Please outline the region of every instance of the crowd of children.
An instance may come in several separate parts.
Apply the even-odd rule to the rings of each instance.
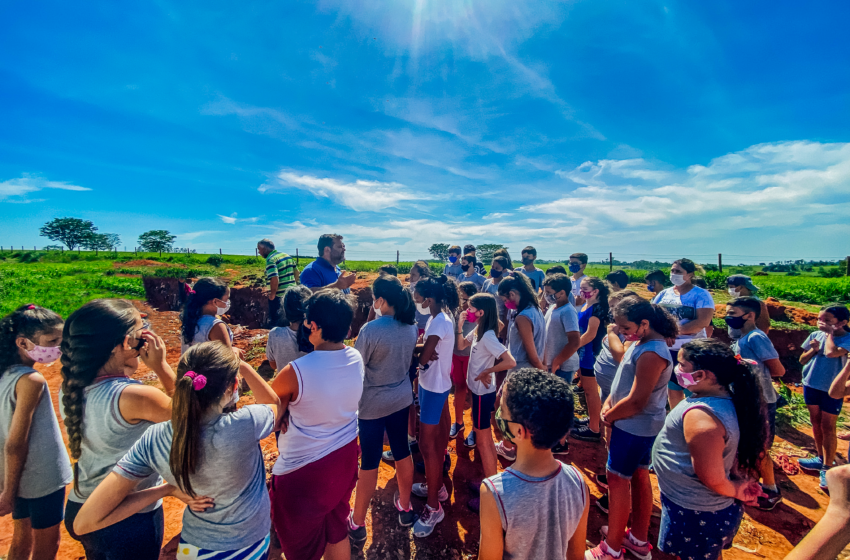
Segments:
[[[467,482],[477,495],[467,506],[481,514],[480,558],[616,560],[627,552],[641,560],[650,560],[654,547],[684,560],[719,558],[737,534],[746,504],[772,510],[781,500],[768,451],[774,438],[778,396],[772,381],[786,373],[766,333],[765,308],[748,276],[729,276],[726,319],[731,346],[710,337],[715,307],[711,294],[699,285],[699,267],[687,258],[674,261],[669,275],[653,270],[645,279],[651,302],[628,290],[629,276],[618,270],[604,279],[586,275],[587,255],[575,252],[565,267],[536,268],[536,248],[525,247],[517,269],[504,248],[495,254],[488,273],[470,246],[452,246],[443,274],[435,275],[422,260],[413,265],[407,286],[387,267],[372,284],[372,307],[353,347],[345,344],[355,311],[347,295],[337,289],[317,292],[295,285],[284,292],[277,326],[269,332],[266,355],[275,374],[269,383],[244,361],[222,316],[230,310],[230,289],[220,280],[203,277],[187,288],[181,328],[182,355],[175,373],[166,361],[166,345],[129,301],[94,299],[65,319],[35,304],[24,305],[0,321],[0,442],[2,446],[0,514],[14,516],[14,534],[8,559],[52,559],[57,553],[62,522],[92,560],[158,559],[163,536],[162,498],[172,495],[186,504],[177,558],[266,559],[273,529],[288,560],[349,559],[350,544],[367,540],[367,519],[381,460],[394,463],[398,489],[392,498],[399,524],[423,539],[443,520],[450,495],[444,480],[449,439],[475,449],[481,472]],[[819,474],[821,488],[833,490],[832,516],[806,538],[830,550],[840,545],[850,523],[848,472],[835,466],[838,416],[850,385],[850,310],[831,304],[819,312],[818,328],[803,345],[804,395],[812,420],[817,456],[800,460],[800,467]],[[582,471],[555,458],[569,451],[569,438],[607,446],[606,465],[584,465],[609,492],[595,504],[609,516],[598,545],[586,550],[590,496]],[[69,439],[67,452],[45,380],[33,365],[61,360],[60,412]],[[661,492],[661,528],[656,540],[649,532],[653,503],[649,470],[653,469]],[[279,453],[269,485],[259,441],[276,432]],[[154,372],[164,390],[131,379],[141,361]],[[255,404],[238,408],[240,377],[252,392]],[[426,482],[414,483],[414,450],[419,448]],[[575,394],[583,392],[588,416],[574,417]],[[469,408],[472,431],[465,433],[464,415]],[[795,560],[812,557],[811,551],[794,551]],[[498,455],[511,465],[499,471]],[[413,495],[425,500],[418,510]]]

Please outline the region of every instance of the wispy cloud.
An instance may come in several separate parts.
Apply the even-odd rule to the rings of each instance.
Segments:
[[[25,198],[27,194],[45,189],[54,189],[70,191],[89,191],[92,189],[60,181],[51,181],[37,176],[29,175],[25,175],[21,177],[0,182],[0,201],[5,201],[7,198],[9,202],[34,202]]]
[[[177,242],[182,243],[193,241],[201,237],[216,234],[225,234],[229,232],[227,232],[216,230],[203,230],[205,231],[188,232],[184,233],[176,234]]]
[[[237,223],[256,223],[261,217],[237,218],[238,214],[235,212],[230,215],[231,216],[226,216],[218,214],[217,215],[224,223],[233,225]]]

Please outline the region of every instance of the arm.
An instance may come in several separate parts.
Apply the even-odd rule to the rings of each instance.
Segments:
[[[243,361],[240,365],[239,373],[246,382],[253,393],[256,404],[263,404],[269,406],[275,415],[275,426],[280,419],[281,410],[280,399],[273,389],[269,385],[254,369],[251,365]]]
[[[696,318],[683,325],[680,325],[680,334],[695,334],[700,332],[706,327],[710,325],[715,312],[714,308],[701,308],[696,310]]]
[[[654,352],[646,352],[639,357],[636,367],[635,380],[628,396],[618,402],[604,414],[604,421],[609,424],[619,420],[633,416],[643,411],[647,404],[654,388],[667,365],[667,361]]]
[[[598,317],[593,316],[589,318],[587,331],[581,335],[580,342],[580,346],[582,347],[590,343],[595,339],[598,329],[600,325],[600,321]]]
[[[620,339],[615,324],[613,324],[608,326],[608,338],[609,348],[614,359],[617,363],[621,362],[626,351],[626,348]]]
[[[829,392],[830,398],[839,399],[843,399],[848,394],[850,394],[850,387],[848,387],[848,377],[850,377],[850,361],[849,361],[842,369],[837,377],[833,381],[830,387]]]
[[[426,339],[419,355],[419,364],[424,365],[436,359],[437,359],[436,347],[440,339],[437,335],[431,335]]]
[[[845,465],[827,470],[827,478],[830,490],[830,502],[823,517],[816,525],[790,553],[786,556],[784,560],[831,560],[837,557],[842,550],[850,541],[850,502],[848,502],[848,486],[850,486],[850,466]]]
[[[835,344],[834,337],[834,333],[832,333],[827,336],[826,341],[824,352],[825,356],[829,358],[837,358],[842,357],[848,354],[847,350]]]
[[[585,485],[584,491],[586,498],[586,502],[582,517],[573,534],[568,542],[567,556],[567,560],[583,560],[585,557],[587,533],[587,525],[589,513],[590,499],[590,495]]]
[[[88,499],[83,505],[76,518],[73,526],[76,533],[82,535],[107,527],[125,519],[137,513],[171,493],[172,487],[166,484],[136,492],[132,492],[139,481],[126,478],[111,471],[97,487]]]
[[[466,313],[462,311],[458,314],[457,325],[455,331],[455,349],[460,351],[465,349],[471,345],[471,343],[463,334],[463,327],[466,321]]]
[[[482,483],[480,490],[480,535],[479,560],[502,560],[504,551],[504,534],[495,498],[486,484]]]
[[[47,386],[42,374],[34,372],[20,377],[15,386],[15,391],[17,403],[12,418],[7,441],[4,449],[5,475],[2,494],[0,494],[0,517],[12,513],[22,474],[29,452],[29,439],[33,416],[40,399],[44,397],[51,398],[46,390]]]
[[[784,376],[785,372],[785,369],[781,362],[779,358],[773,358],[764,362],[765,367],[769,372],[771,377],[776,378]]]
[[[527,354],[530,362],[533,367],[546,371],[546,367],[541,361],[537,353],[534,342],[532,322],[527,317],[518,315],[515,319],[517,327],[522,343]]]
[[[516,362],[515,360],[508,350],[506,350],[498,357],[498,361],[493,367],[484,369],[475,379],[475,381],[483,382],[489,389],[491,379],[490,375],[496,372],[506,371],[516,367]]]
[[[278,290],[279,284],[279,277],[276,275],[269,278],[269,291],[268,298],[270,301],[275,299]]]
[[[296,371],[291,363],[282,369],[272,381],[271,388],[279,398],[280,402],[280,408],[277,414],[277,418],[283,418],[286,414],[289,403],[297,399],[299,394],[299,386]],[[286,432],[285,427],[281,426],[281,431]]]
[[[161,383],[165,392],[168,396],[172,396],[175,390],[176,376],[166,360],[166,347],[163,339],[158,335],[148,331],[141,335],[147,342],[140,352],[140,358],[147,367],[153,371]]]
[[[571,331],[566,333],[567,335],[567,343],[555,357],[552,362],[550,370],[552,374],[559,369],[560,369],[561,365],[578,351],[581,345],[581,337],[579,331]]]
[[[232,344],[229,333],[226,326],[223,322],[221,322],[214,325],[210,330],[208,335],[209,341],[218,341],[222,343],[227,347],[232,348]]]
[[[799,357],[799,363],[803,365],[807,364],[818,352],[820,348],[820,344],[818,340],[813,338],[808,342],[809,348]]]

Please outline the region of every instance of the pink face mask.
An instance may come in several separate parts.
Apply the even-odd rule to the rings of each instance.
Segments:
[[[591,293],[593,292],[581,291],[580,294],[582,298],[586,300],[591,298],[593,294]]]
[[[506,308],[510,310],[516,310],[517,308],[516,303],[510,300],[506,300],[505,305]]]
[[[477,321],[477,317],[476,312],[475,312],[471,310],[467,310],[466,313],[466,321],[469,322],[473,322]]]
[[[694,379],[692,372],[683,372],[680,365],[676,365],[674,372],[677,382],[681,387],[685,388],[693,386],[697,383]]]
[[[46,347],[35,345],[33,349],[27,351],[27,355],[36,362],[39,363],[49,364],[54,362],[60,358],[62,354],[61,350],[59,346],[50,347]]]

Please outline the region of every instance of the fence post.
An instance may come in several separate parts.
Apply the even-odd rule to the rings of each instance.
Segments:
[[[220,256],[223,254],[222,251],[221,247],[220,250]]]
[[[255,257],[259,256],[258,255],[258,250],[259,249],[255,248]]]
[[[612,271],[613,271],[613,257],[612,252],[609,252],[609,272]]]
[[[299,256],[299,250],[300,249],[296,248],[296,267],[299,266],[300,257]]]
[[[718,266],[719,272],[723,272],[722,255],[721,253],[718,253]]]
[[[399,265],[399,250],[397,250],[397,255],[396,262],[397,268]]]
[[[847,256],[846,261],[846,276],[850,276],[850,256]]]

